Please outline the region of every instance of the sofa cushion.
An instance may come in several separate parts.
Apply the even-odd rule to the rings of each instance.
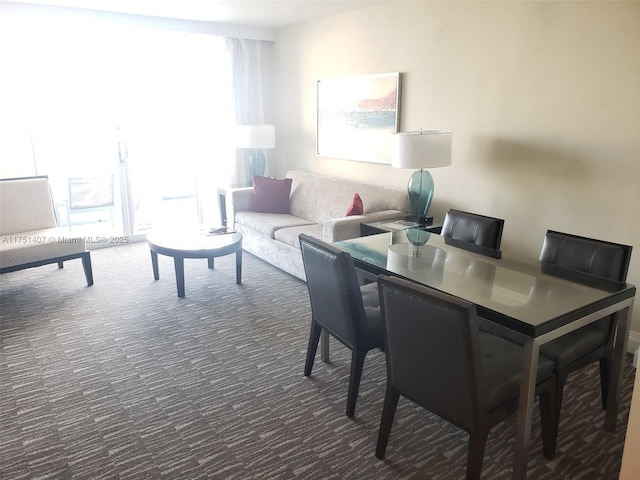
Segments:
[[[362,215],[364,210],[363,203],[361,198],[358,193],[355,193],[352,201],[350,205],[345,214],[345,216]]]
[[[291,189],[292,179],[288,178],[279,179],[254,175],[253,180],[254,184],[253,189],[253,210],[257,212],[286,214],[289,213],[289,198]]]
[[[323,231],[322,225],[318,224],[311,224],[309,225],[298,226],[280,229],[274,232],[275,238],[278,241],[299,249],[300,243],[298,238],[301,232],[319,239],[322,239]]]
[[[274,238],[274,232],[280,229],[297,226],[314,224],[313,222],[287,214],[273,214],[250,211],[241,211],[236,213],[235,224],[238,224],[270,238]]]

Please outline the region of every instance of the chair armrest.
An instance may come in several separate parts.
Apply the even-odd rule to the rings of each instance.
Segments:
[[[389,219],[398,218],[407,214],[396,210],[386,210],[388,211],[374,212],[362,215],[357,215],[326,220],[323,224],[323,241],[332,243],[352,238],[356,238],[360,236],[360,223],[374,222]]]
[[[226,207],[227,227],[232,228],[234,227],[235,219],[235,214],[236,212],[253,210],[253,187],[241,187],[239,188],[229,188],[226,192]]]

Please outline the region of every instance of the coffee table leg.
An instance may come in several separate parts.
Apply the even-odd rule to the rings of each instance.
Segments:
[[[176,278],[177,289],[178,293],[178,297],[185,297],[185,291],[184,268],[184,258],[176,256],[174,259],[174,263]]]
[[[214,258],[209,258],[208,261],[208,268],[210,269],[214,269]]]
[[[152,265],[154,278],[155,280],[159,280],[159,275],[158,258],[158,254],[152,250],[150,251],[151,255]]]
[[[241,284],[242,262],[242,249],[239,249],[236,253],[236,282],[237,284]]]

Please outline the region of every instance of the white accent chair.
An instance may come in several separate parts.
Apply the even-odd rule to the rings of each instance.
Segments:
[[[64,261],[81,258],[88,286],[93,285],[93,278],[90,254],[86,249],[86,241],[84,237],[74,234],[67,228],[58,227],[48,178],[44,176],[0,179],[0,274],[55,263],[62,269]]]

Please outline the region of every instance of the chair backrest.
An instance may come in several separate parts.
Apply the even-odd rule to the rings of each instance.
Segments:
[[[445,242],[449,244],[485,255],[497,258],[501,258],[500,246],[505,220],[453,209],[447,212],[444,220],[441,235],[445,238]]]
[[[550,265],[561,269],[620,282],[626,281],[632,250],[631,246],[624,245],[560,232],[548,230],[543,243],[539,259],[544,270],[545,265]],[[594,327],[604,332],[611,332],[611,322],[612,316],[608,316],[594,323]],[[550,273],[557,275],[563,273],[555,271]],[[580,281],[580,278],[571,277],[571,279]]]
[[[53,199],[51,193],[48,177],[44,176],[28,177],[0,179],[0,234],[4,235],[53,228],[57,226]]]
[[[631,246],[624,245],[575,235],[548,230],[543,243],[539,259],[543,263],[620,282],[626,281],[632,250]]]
[[[366,317],[361,293],[352,257],[348,253],[340,251],[329,244],[316,238],[301,233],[299,239],[310,299],[313,318],[327,329],[337,338],[349,346],[354,346],[356,342],[364,338],[366,330]]]
[[[114,206],[115,202],[114,189],[114,180],[113,175],[102,177],[78,178],[68,178],[69,202],[69,208],[73,210],[78,210]]]
[[[442,417],[469,431],[475,430],[482,420],[481,413],[485,407],[481,390],[479,368],[481,357],[478,342],[478,322],[474,305],[453,296],[402,279],[382,275],[378,279],[383,325],[388,382],[404,396]]]

